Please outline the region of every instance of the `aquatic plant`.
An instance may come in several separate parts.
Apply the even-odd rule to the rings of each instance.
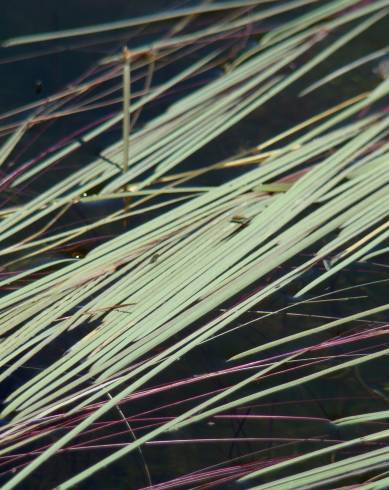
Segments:
[[[1,380],[7,393],[2,412],[0,463],[5,490],[28,484],[51,461],[71,453],[92,452],[93,458],[55,484],[60,489],[73,488],[134,451],[140,463],[130,471],[141,473],[148,488],[208,488],[236,481],[249,488],[302,489],[325,484],[364,488],[386,488],[389,478],[382,470],[388,460],[386,411],[388,400],[382,387],[371,387],[360,370],[388,357],[386,305],[372,301],[363,288],[387,283],[385,277],[323,290],[340,273],[388,253],[388,110],[384,103],[389,91],[389,79],[376,79],[363,93],[336,94],[318,111],[311,92],[322,88],[316,72],[354,39],[388,18],[388,1],[363,2],[354,0],[272,2],[251,0],[204,4],[93,27],[11,39],[2,43],[4,48],[39,43],[46,50],[63,50],[62,39],[75,38],[74,50],[83,43],[113,47],[111,51],[69,87],[45,99],[2,115],[0,161],[3,204],[0,211],[1,269]],[[362,414],[350,407],[343,418],[290,412],[280,401],[280,412],[262,413],[267,399],[285,394],[297,407],[313,402],[298,399],[296,390],[312,382],[349,372],[367,395]],[[233,451],[208,465],[199,460],[197,469],[156,484],[145,453],[154,447],[222,443],[267,443],[260,449],[233,456]],[[259,127],[257,141],[246,145],[243,123],[249,114],[260,113],[263,127],[273,116],[266,108],[271,103],[301,106],[301,119],[275,133]],[[23,163],[17,152],[34,132],[67,117],[67,135]],[[236,127],[232,153],[215,161],[199,151]],[[387,53],[382,47],[326,75],[325,83]],[[76,153],[98,138],[103,138],[104,148],[82,166]],[[335,302],[345,308],[337,318],[328,318],[316,307]],[[278,424],[285,437],[261,436],[265,423]],[[208,347],[213,363],[198,365],[196,356]],[[294,298],[272,308],[268,302],[286,292]],[[215,431],[215,424],[238,421],[236,430]],[[286,329],[281,316],[309,321]],[[75,126],[78,115],[88,113],[89,126]],[[157,24],[151,40],[142,43],[142,33]],[[360,433],[342,432],[342,428],[361,424]],[[362,305],[346,314],[349,302]],[[292,423],[304,423],[299,436]],[[309,100],[307,112],[302,91]]]

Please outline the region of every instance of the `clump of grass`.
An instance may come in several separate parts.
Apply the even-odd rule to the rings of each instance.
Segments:
[[[18,469],[2,486],[12,490],[56,454],[98,447],[111,448],[111,453],[59,485],[60,489],[71,488],[131,452],[166,441],[155,439],[200,422],[231,415],[227,411],[253,405],[259,400],[387,357],[388,346],[373,342],[387,334],[387,325],[377,316],[387,311],[388,305],[369,307],[294,333],[285,333],[269,342],[255,342],[244,350],[226,347],[230,335],[241,335],[250,325],[282,313],[293,314],[295,306],[310,307],[317,301],[336,300],[327,293],[307,296],[351,265],[385,253],[388,234],[388,116],[383,103],[389,91],[389,80],[383,80],[370,90],[337,103],[266,139],[260,139],[249,150],[215,163],[206,161],[184,171],[179,165],[265,104],[278,97],[348,43],[388,16],[384,0],[365,4],[354,0],[338,0],[323,3],[294,1],[273,6],[251,1],[216,4],[206,2],[198,7],[106,25],[10,40],[3,46],[51,41],[178,19],[178,28],[147,46],[131,49],[131,81],[143,81],[145,89],[131,94],[127,57],[124,67],[124,97],[113,101],[106,98],[122,89],[121,83],[107,87],[123,74],[117,55],[101,61],[81,82],[50,98],[43,107],[23,107],[19,114],[38,110],[15,126],[5,125],[0,129],[8,138],[1,150],[0,161],[3,166],[29,130],[47,120],[73,116],[78,112],[124,103],[124,108],[79,131],[77,141],[72,136],[57,144],[46,154],[9,170],[0,182],[0,187],[15,192],[35,179],[45,179],[45,171],[90,141],[123,123],[123,135],[85,166],[72,171],[32,199],[2,209],[0,226],[1,254],[5,259],[0,286],[7,292],[0,297],[2,351],[0,381],[5,382],[51,347],[55,354],[51,363],[9,393],[3,405],[0,454],[9,472]],[[256,488],[303,488],[380,468],[388,456],[385,446],[373,449],[369,445],[388,437],[386,429],[341,441],[323,439],[326,447],[280,457],[256,460],[234,468],[230,480],[266,477]],[[228,385],[187,398],[177,395],[178,415],[163,417],[163,404],[157,406],[155,418],[126,417],[122,407],[136,407],[136,399],[205,382],[209,377],[229,379]],[[222,359],[240,363],[162,384],[158,381],[206,345],[219,345]],[[241,50],[226,70],[200,86],[192,86],[197,77],[225,64],[236,38],[254,31],[261,21],[296,9],[295,16],[264,35],[253,48]],[[89,234],[126,220],[131,226],[82,254],[34,265],[33,259],[88,238]],[[125,198],[126,205],[111,212],[108,206],[100,218],[60,228],[61,218],[81,203],[104,203]],[[124,444],[99,444],[100,421],[115,410],[132,435]],[[279,480],[277,470],[366,443],[360,454],[301,471]],[[295,302],[245,322],[244,316],[287,288],[294,288]],[[325,421],[332,426],[384,420],[388,410]],[[152,83],[152,73],[195,54],[197,58],[166,80]],[[175,99],[154,117],[137,119],[140,113],[173,92]],[[218,23],[200,28],[184,21],[218,11]],[[207,177],[212,171],[220,174],[220,185],[200,185],[196,179]],[[223,471],[206,473],[210,483],[226,482],[227,462]],[[171,482],[171,487],[202,481],[201,473]],[[312,280],[306,280],[306,272],[323,262],[325,270]],[[129,160],[130,114],[140,122],[131,128],[131,156]],[[384,475],[372,484],[383,489],[387,479]],[[233,167],[241,172],[229,179],[224,172]],[[71,338],[71,345],[63,349],[58,346],[63,338]],[[39,450],[19,452],[34,443]],[[54,442],[47,444],[48,437],[60,433]],[[144,223],[131,225],[140,216]],[[360,488],[373,488],[368,481]]]

